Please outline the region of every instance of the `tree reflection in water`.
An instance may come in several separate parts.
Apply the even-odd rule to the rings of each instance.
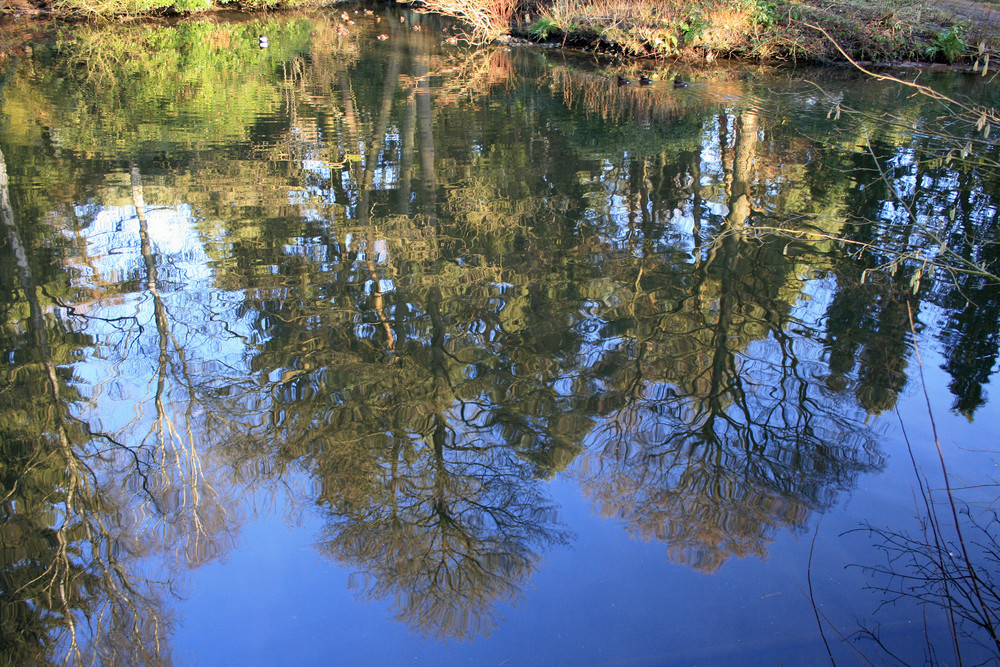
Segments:
[[[730,556],[764,555],[778,527],[802,529],[813,511],[828,509],[839,491],[851,488],[858,473],[879,468],[882,460],[860,417],[843,414],[844,401],[832,401],[812,375],[820,367],[809,344],[790,336],[789,331],[809,331],[814,326],[793,316],[782,289],[794,275],[788,244],[747,241],[741,232],[754,223],[750,199],[759,118],[752,112],[736,117],[733,145],[723,123],[719,143],[725,164],[728,211],[715,231],[716,239],[686,269],[690,291],[666,298],[669,309],[656,305],[661,276],[675,267],[658,265],[661,257],[642,248],[634,290],[624,305],[605,314],[605,329],[619,333],[592,366],[590,391],[605,398],[598,424],[588,437],[588,453],[577,476],[604,515],[622,518],[633,535],[666,541],[671,559],[707,572],[716,571]],[[640,206],[633,212],[626,244],[641,243],[650,226]]]
[[[45,664],[51,659],[74,663],[84,661],[157,663],[169,623],[157,586],[134,575],[130,568],[147,552],[148,542],[135,533],[133,507],[120,493],[126,489],[105,487],[93,467],[123,455],[123,447],[110,435],[94,431],[90,424],[74,416],[84,398],[74,389],[72,375],[62,370],[75,348],[73,331],[47,317],[10,200],[6,163],[0,154],[0,221],[16,267],[16,276],[22,299],[5,294],[6,309],[27,306],[26,331],[8,343],[14,363],[7,366],[0,398],[4,418],[0,426],[0,442],[3,449],[3,520],[0,526],[0,622],[5,658],[17,664]]]
[[[230,548],[231,523],[238,518],[208,479],[198,438],[205,435],[205,424],[195,417],[204,380],[193,376],[160,290],[157,260],[150,244],[140,172],[133,163],[130,188],[137,227],[129,243],[138,247],[141,260],[130,277],[140,281],[152,302],[152,314],[137,302],[132,315],[114,305],[63,306],[66,295],[54,296],[36,280],[9,194],[6,165],[0,154],[0,217],[16,269],[16,290],[6,289],[3,299],[6,315],[26,311],[25,331],[7,337],[6,347],[13,362],[6,366],[0,396],[3,461],[3,513],[0,528],[0,629],[5,658],[15,664],[81,663],[116,664],[157,664],[170,662],[169,636],[173,623],[168,598],[177,591],[171,573],[219,558]],[[96,387],[74,373],[73,360],[91,346],[105,349],[113,366],[129,366],[129,378],[110,378]],[[90,404],[104,392],[131,401],[129,421],[119,429],[105,430],[99,424],[116,421],[111,414],[89,415]],[[129,387],[145,379],[143,361],[152,363],[151,394],[136,399]]]
[[[604,515],[620,518],[631,535],[665,542],[669,559],[714,573],[732,556],[764,556],[778,531],[798,531],[884,461],[866,419],[894,408],[905,381],[910,342],[905,313],[933,296],[955,325],[946,338],[957,408],[972,415],[991,372],[997,322],[958,307],[959,293],[980,298],[988,316],[996,288],[967,277],[949,287],[928,278],[913,290],[914,265],[875,281],[863,279],[887,260],[793,233],[763,234],[765,228],[817,229],[907,253],[915,241],[878,224],[844,223],[845,210],[884,210],[886,193],[857,187],[854,152],[836,178],[815,166],[816,146],[743,99],[748,85],[731,79],[690,93],[611,86],[607,75],[501,49],[468,53],[443,49],[431,30],[412,32],[389,20],[384,48],[373,21],[349,30],[335,16],[282,25],[267,54],[234,55],[223,47],[251,28],[192,25],[178,30],[211,66],[184,69],[188,87],[146,71],[82,81],[43,117],[73,117],[58,139],[81,154],[99,153],[130,166],[100,186],[129,202],[116,239],[132,254],[123,276],[104,276],[86,244],[106,209],[80,194],[36,202],[32,218],[60,229],[30,243],[5,205],[5,253],[15,260],[3,283],[5,369],[4,404],[3,631],[30,662],[91,652],[109,661],[152,662],[166,658],[169,624],[155,560],[175,572],[225,555],[255,499],[289,489],[300,508],[316,508],[325,523],[319,548],[355,572],[351,580],[365,598],[389,600],[398,619],[427,636],[467,638],[488,634],[539,566],[545,550],[569,540],[545,481],[568,471]],[[190,238],[203,255],[157,251],[146,193],[192,210]],[[61,175],[57,154],[23,151],[22,182],[31,181],[30,158]],[[9,84],[33,92],[41,75],[54,87],[82,74],[16,75]],[[176,105],[152,138],[140,122],[153,104]],[[118,52],[106,35],[83,33],[76,50]],[[197,110],[229,101],[234,112],[208,122]],[[186,117],[204,120],[205,127],[170,124]],[[88,620],[87,648],[75,638]]]

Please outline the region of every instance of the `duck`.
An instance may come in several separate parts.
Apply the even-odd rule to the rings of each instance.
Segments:
[[[644,75],[639,75],[638,81],[640,86],[644,86],[651,85],[652,81],[650,78]]]
[[[680,75],[676,75],[673,84],[674,88],[683,88],[689,86],[688,82],[683,80]]]
[[[631,81],[627,78],[621,75],[617,75],[617,82],[618,86],[623,86],[630,85]]]

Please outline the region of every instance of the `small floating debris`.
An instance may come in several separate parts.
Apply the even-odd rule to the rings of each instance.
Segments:
[[[258,38],[258,45],[260,49],[265,49],[269,47],[269,38],[265,35],[260,35]]]
[[[380,41],[384,41],[388,39],[388,35],[386,34],[379,34],[376,38]]]

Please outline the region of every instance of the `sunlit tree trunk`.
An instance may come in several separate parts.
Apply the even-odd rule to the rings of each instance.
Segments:
[[[706,432],[712,428],[715,418],[724,412],[726,405],[725,395],[730,394],[732,399],[743,402],[739,392],[739,380],[734,364],[732,345],[739,342],[738,333],[733,331],[735,312],[738,306],[736,292],[739,260],[744,228],[750,216],[750,185],[757,133],[757,116],[748,112],[738,117],[736,125],[732,169],[727,175],[729,211],[724,221],[717,247],[712,249],[706,271],[713,266],[719,278],[717,317],[712,329],[713,338],[710,371],[704,398],[708,419],[705,424]]]
[[[175,347],[175,363],[179,366],[186,385],[188,404],[183,423],[180,428],[170,415],[166,404],[168,369],[170,365],[170,344],[173,339],[167,308],[159,289],[157,259],[151,242],[140,170],[133,162],[130,166],[130,181],[132,200],[137,217],[141,252],[146,271],[146,285],[153,302],[154,316],[158,341],[157,384],[154,399],[156,418],[150,434],[155,437],[157,452],[152,476],[160,480],[159,486],[165,491],[178,484],[181,492],[176,495],[178,506],[166,508],[166,512],[176,512],[174,519],[183,517],[183,535],[171,546],[179,550],[184,549],[183,562],[193,564],[202,562],[210,550],[214,530],[204,520],[208,504],[215,496],[215,491],[204,476],[202,459],[197,447],[194,425],[195,388],[189,375],[185,351]],[[142,486],[146,487],[146,473],[137,470]],[[176,471],[176,481],[171,480],[171,468]],[[156,499],[158,512],[165,512]]]
[[[413,63],[416,82],[415,99],[417,127],[419,142],[418,148],[421,167],[421,179],[425,209],[432,222],[436,217],[436,195],[437,183],[435,167],[435,153],[432,106],[430,84],[428,73],[428,64],[429,56],[422,50],[414,55]]]
[[[409,214],[410,199],[412,195],[411,185],[412,181],[412,167],[415,136],[416,104],[415,100],[411,94],[407,99],[404,111],[403,121],[400,133],[400,149],[397,200],[397,212],[402,215]]]
[[[52,360],[44,318],[32,270],[18,229],[9,195],[9,186],[5,158],[0,151],[0,223],[3,227],[6,239],[12,250],[22,291],[29,307],[29,325],[38,354],[46,372],[48,393],[51,400],[49,412],[53,421],[51,427],[57,437],[66,475],[64,503],[65,514],[60,525],[54,531],[58,542],[57,559],[45,572],[49,582],[49,595],[55,598],[54,605],[59,611],[69,636],[66,660],[79,661],[81,657],[75,615],[69,601],[74,585],[71,579],[72,571],[67,534],[76,511],[77,494],[80,482],[78,463],[72,452],[64,417],[65,411],[62,403],[55,365]]]
[[[399,79],[401,56],[401,51],[398,40],[392,51],[384,78],[380,109],[372,133],[372,139],[365,156],[363,176],[360,191],[357,215],[359,222],[366,230],[366,262],[372,287],[373,308],[386,337],[386,346],[390,351],[394,349],[395,343],[392,329],[385,312],[384,297],[375,261],[376,230],[374,222],[371,218],[371,192],[374,185],[374,174],[384,147],[384,140]]]
[[[158,289],[158,275],[155,257],[150,240],[140,172],[136,163],[130,165],[130,182],[132,199],[138,222],[141,254],[146,268],[146,286],[153,300],[155,321],[158,335],[158,347],[159,347],[156,400],[158,416],[163,417],[162,399],[166,377],[166,370],[169,358],[168,349],[170,332],[166,309]]]

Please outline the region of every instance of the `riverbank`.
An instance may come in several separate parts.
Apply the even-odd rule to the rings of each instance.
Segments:
[[[985,54],[1000,55],[1000,0],[807,0],[743,0],[735,3],[724,0],[703,0],[694,3],[675,0],[425,0],[414,3],[399,3],[461,19],[468,25],[467,38],[475,44],[517,38],[545,44],[617,53],[629,58],[671,59],[692,62],[729,58],[766,62],[787,61],[821,63],[844,62],[844,53],[857,60],[872,62],[966,63],[983,62]],[[4,0],[0,13],[1,21],[120,19],[145,16],[194,15],[219,10],[266,11],[353,4],[327,0],[242,0],[225,3],[209,0]]]
[[[807,0],[747,0],[735,3],[722,0],[705,0],[699,3],[684,3],[671,0],[552,0],[535,4],[535,10],[513,18],[514,34],[522,38],[603,50],[617,50],[627,56],[641,58],[678,58],[688,60],[735,58],[766,62],[797,61],[820,63],[844,62],[844,53],[856,60],[874,62],[971,63],[989,53],[1000,54],[1000,3],[969,0],[947,0],[933,3],[926,0]],[[426,0],[440,11],[467,0]]]

